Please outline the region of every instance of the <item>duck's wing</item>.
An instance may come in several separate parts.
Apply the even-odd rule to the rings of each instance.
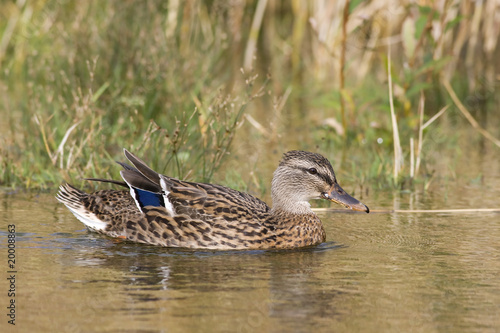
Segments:
[[[257,215],[261,215],[269,212],[270,208],[266,203],[255,197],[247,193],[242,192],[223,186],[211,184],[187,182],[170,179],[169,193],[168,197],[174,208],[177,214],[186,214],[195,218],[203,217],[202,220],[208,220],[222,216],[226,217],[229,220],[237,220],[252,219],[257,220]],[[168,180],[163,181],[168,184]]]
[[[164,207],[169,215],[173,217],[176,213],[175,210],[168,197],[169,193],[169,186],[162,182],[162,177],[170,184],[170,177],[162,176],[152,169],[143,161],[139,158],[125,149],[124,148],[124,153],[127,159],[132,163],[133,167],[127,168],[119,173],[130,188],[131,195],[140,211],[145,212],[145,206]]]
[[[159,174],[150,168],[146,163],[136,156],[125,149],[124,150],[124,154],[128,160],[132,163],[135,168],[132,168],[132,169],[141,173],[145,178],[154,183],[158,185],[159,185]]]
[[[203,217],[203,220],[219,217],[221,213],[234,215],[234,219],[249,214],[260,214],[268,212],[270,208],[261,200],[249,194],[218,185],[182,181],[177,179],[158,174],[139,158],[124,149],[126,158],[136,167],[121,171],[121,176],[131,189],[131,194],[140,210],[144,212],[144,206],[160,206],[165,207],[170,216],[182,214],[195,218]]]
[[[127,224],[126,236],[129,240],[171,247],[182,247],[216,249],[226,249],[268,248],[276,242],[277,237],[274,227],[267,224],[270,208],[262,201],[248,194],[221,186],[209,184],[185,182],[160,175],[160,182],[162,186],[168,185],[168,193],[167,197],[175,213],[174,215],[170,214],[165,207],[158,207],[148,206],[144,207],[144,218],[136,223],[132,221]]]

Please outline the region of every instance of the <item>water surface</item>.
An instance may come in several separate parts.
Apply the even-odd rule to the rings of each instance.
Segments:
[[[327,242],[317,247],[290,251],[239,251],[221,252],[168,249],[119,241],[87,232],[78,220],[50,194],[3,193],[0,203],[2,275],[0,299],[2,311],[0,331],[25,332],[187,332],[191,331],[218,332],[328,332],[494,332],[500,330],[500,216],[497,212],[467,213],[401,213],[341,214],[337,212],[319,212],[328,235]],[[471,177],[443,186],[434,186],[427,192],[416,190],[409,193],[372,191],[361,199],[373,210],[397,209],[500,208],[500,171],[496,160],[478,183]],[[16,224],[16,327],[8,326],[5,313],[9,300],[7,296],[7,224]]]

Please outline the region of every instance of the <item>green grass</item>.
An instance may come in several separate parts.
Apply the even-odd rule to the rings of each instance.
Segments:
[[[413,5],[407,7],[385,8],[382,1],[350,2],[349,11],[318,7],[313,4],[268,3],[261,25],[251,33],[257,3],[245,2],[230,5],[226,1],[146,2],[127,1],[65,2],[40,0],[22,3],[3,2],[0,6],[0,88],[4,97],[0,107],[0,186],[13,188],[48,189],[67,181],[81,185],[84,177],[117,178],[119,169],[113,161],[122,159],[122,147],[131,150],[160,172],[197,181],[218,181],[228,185],[263,193],[267,190],[261,174],[269,174],[276,165],[282,152],[291,149],[316,150],[331,158],[345,180],[358,186],[406,187],[432,179],[436,151],[453,154],[459,143],[452,130],[444,138],[437,135],[451,123],[460,127],[468,127],[453,107],[424,131],[421,171],[412,177],[409,172],[409,138],[417,140],[420,124],[418,104],[422,92],[425,98],[424,122],[451,101],[441,83],[442,78],[450,79],[459,95],[465,100],[481,91],[487,101],[469,105],[480,123],[494,126],[499,120],[489,103],[498,88],[498,78],[480,74],[492,72],[493,61],[464,61],[471,55],[493,60],[499,52],[465,44],[458,36],[464,31],[482,40],[491,39],[491,29],[477,30],[470,16],[461,15],[462,8],[449,4],[443,9]],[[390,118],[387,76],[387,39],[390,35],[401,38],[392,46],[394,99],[405,165],[397,179],[393,173],[393,136]],[[400,12],[402,20],[389,25],[387,17],[393,11]],[[344,126],[342,135],[324,121],[329,118]],[[245,51],[255,42],[254,58],[247,58]],[[369,8],[374,11],[361,21],[359,12]],[[442,26],[441,36],[430,28]],[[328,27],[328,22],[346,22],[337,26]],[[461,56],[452,55],[453,50],[461,51]],[[467,1],[477,11],[476,2]],[[252,68],[241,68],[250,62]]]

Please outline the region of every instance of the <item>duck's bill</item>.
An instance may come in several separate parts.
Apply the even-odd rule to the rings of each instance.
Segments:
[[[365,205],[347,193],[336,183],[334,183],[328,192],[321,193],[323,198],[341,205],[347,208],[357,211],[361,211],[369,213],[369,208]]]

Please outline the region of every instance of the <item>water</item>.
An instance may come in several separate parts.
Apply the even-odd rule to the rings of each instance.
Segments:
[[[0,201],[1,244],[0,327],[2,332],[243,332],[484,332],[500,331],[500,212],[462,213],[393,213],[347,214],[335,212],[319,212],[327,232],[327,242],[317,247],[290,251],[237,251],[227,252],[193,251],[160,248],[114,240],[87,232],[81,223],[53,198],[53,193],[40,195],[5,193]],[[439,181],[426,192],[418,190],[410,193],[372,192],[362,200],[374,211],[390,209],[500,208],[500,168],[497,160],[485,162],[482,182],[469,175],[443,186]],[[16,326],[8,325],[7,308],[9,304],[7,274],[7,224],[16,224]]]

